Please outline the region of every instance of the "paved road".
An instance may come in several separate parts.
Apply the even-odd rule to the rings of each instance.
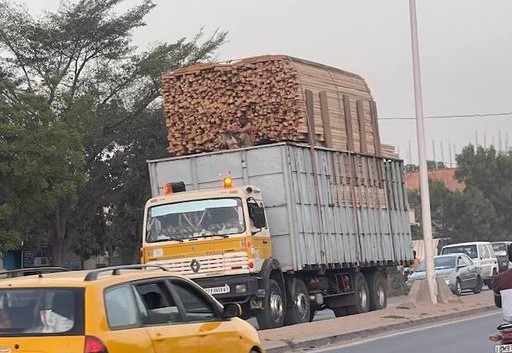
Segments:
[[[501,321],[501,314],[489,314],[482,316],[474,317],[455,322],[414,329],[396,334],[365,340],[358,342],[337,347],[321,349],[308,352],[313,353],[409,353],[413,352],[430,353],[449,353],[453,352],[476,353],[494,352],[494,343],[488,340],[488,334],[495,332],[495,328]]]

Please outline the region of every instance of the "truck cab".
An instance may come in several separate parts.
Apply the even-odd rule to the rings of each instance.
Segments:
[[[182,183],[171,183],[164,186],[164,195],[152,198],[146,203],[145,211],[143,248],[141,262],[148,264],[163,264],[175,273],[195,279],[199,283],[211,294],[225,300],[243,302],[247,300],[249,294],[256,295],[258,287],[257,280],[252,274],[259,273],[266,259],[270,258],[272,253],[270,235],[265,217],[261,192],[257,187],[249,185],[234,187],[231,179],[228,177],[223,180],[223,187],[203,190],[186,191]]]

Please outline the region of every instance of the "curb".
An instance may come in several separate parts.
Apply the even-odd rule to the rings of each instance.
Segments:
[[[494,304],[473,309],[446,314],[436,315],[415,320],[411,320],[389,325],[334,335],[295,343],[291,341],[283,341],[283,345],[278,347],[265,349],[266,353],[284,353],[301,349],[309,349],[324,348],[325,346],[337,344],[354,339],[368,337],[372,335],[407,329],[415,326],[419,326],[436,322],[448,321],[453,319],[490,312],[494,310],[498,313],[499,311]]]

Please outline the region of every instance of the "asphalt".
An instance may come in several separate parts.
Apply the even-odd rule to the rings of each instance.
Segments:
[[[321,347],[325,347],[355,340],[359,340],[369,337],[386,333],[403,331],[417,326],[430,324],[462,318],[467,316],[500,311],[494,305],[493,295],[491,291],[487,290],[477,295],[469,294],[464,295],[449,302],[435,305],[401,306],[393,307],[367,313],[323,320],[319,320],[304,324],[288,326],[276,329],[259,331],[262,341],[267,353],[281,353],[302,350],[311,350]],[[404,303],[408,302],[407,298],[402,298]]]

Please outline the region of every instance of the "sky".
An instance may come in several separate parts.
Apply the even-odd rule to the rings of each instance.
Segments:
[[[153,0],[157,6],[146,19],[147,25],[134,33],[135,44],[145,49],[157,42],[173,42],[183,37],[193,37],[202,26],[207,34],[218,28],[229,32],[228,41],[217,53],[218,60],[228,60],[264,54],[285,54],[329,65],[361,75],[367,82],[377,103],[382,142],[396,146],[402,158],[408,163],[417,163],[417,153],[409,12],[409,0],[199,0]],[[470,143],[490,146],[493,142],[497,149],[512,148],[512,0],[417,0],[417,9],[424,116],[478,115],[474,117],[426,119],[427,158],[455,164],[454,154]],[[34,14],[57,9],[60,0],[24,0],[25,5]],[[124,6],[138,4],[138,0],[125,0]],[[497,113],[510,113],[502,116],[490,115]]]

